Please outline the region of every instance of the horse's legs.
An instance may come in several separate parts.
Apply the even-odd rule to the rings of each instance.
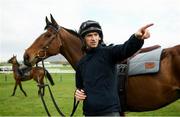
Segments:
[[[39,90],[38,91],[38,95],[41,96],[42,95],[43,97],[45,92],[45,88],[44,84],[40,84],[38,83]]]
[[[38,83],[39,90],[38,91],[38,95],[41,96],[41,87]]]
[[[37,86],[39,87],[38,94],[40,97],[42,94],[42,90],[41,92],[42,87],[40,83],[39,82]]]
[[[14,96],[15,94],[16,89],[18,84],[16,81],[15,84],[13,92],[11,96]]]
[[[43,80],[41,84],[42,84],[43,93],[43,97],[45,94],[45,85]]]
[[[38,94],[39,95],[40,95],[44,96],[45,92],[45,88],[44,81],[43,80],[44,76],[38,76],[36,81],[37,81],[39,87]]]
[[[25,94],[23,95],[27,96],[26,92],[23,90],[21,82],[19,84],[21,91]]]
[[[43,90],[43,97],[45,94],[45,88],[44,83],[42,88]]]

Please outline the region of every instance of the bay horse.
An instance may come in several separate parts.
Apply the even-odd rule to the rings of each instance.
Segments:
[[[21,82],[23,81],[27,81],[33,79],[38,83],[39,87],[38,93],[40,96],[41,90],[42,88],[43,90],[43,96],[44,94],[44,86],[43,88],[44,82],[44,77],[46,76],[50,82],[52,86],[53,84],[54,86],[54,82],[49,72],[43,68],[41,67],[29,67],[27,72],[29,72],[25,75],[24,76],[22,72],[21,74],[20,67],[20,65],[17,60],[16,58],[17,57],[13,55],[13,57],[12,57],[8,60],[9,61],[7,62],[12,64],[12,68],[15,81],[15,84],[14,89],[12,95],[13,97],[15,94],[15,93],[17,86],[19,86],[24,95],[27,96],[26,92],[23,90]]]
[[[126,94],[127,96],[127,111],[135,112],[150,111],[158,109],[167,105],[179,99],[180,95],[180,45],[176,45],[176,46],[168,48],[163,49],[161,57],[160,66],[160,71],[155,74],[150,74],[133,76],[129,76],[127,80]],[[49,57],[60,53],[65,57],[76,71],[76,64],[84,55],[81,49],[82,43],[79,36],[77,32],[63,27],[58,25],[58,24],[55,20],[51,14],[51,20],[50,22],[46,16],[46,23],[45,32],[39,36],[29,48],[25,50],[24,57],[24,63],[31,66],[40,61]]]

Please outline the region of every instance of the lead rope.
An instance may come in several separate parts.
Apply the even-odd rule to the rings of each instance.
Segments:
[[[40,87],[38,88],[45,87],[47,86],[52,100],[54,105],[56,108],[56,109],[61,116],[64,117],[65,117],[65,116],[59,108],[55,100],[52,92],[48,83],[43,86],[37,85]],[[39,93],[41,93],[40,97],[41,95],[41,99],[43,103],[43,105],[45,109],[48,116],[51,116],[47,107],[46,103],[44,99],[44,96],[42,92]],[[78,106],[79,102],[78,100],[76,103],[76,99],[74,96],[73,108],[72,113],[69,115],[72,117],[74,114]],[[42,65],[45,71],[44,60],[44,58],[42,61]],[[46,81],[47,83],[47,78]]]
[[[44,96],[42,92],[41,91],[42,87],[46,87],[45,86],[44,84],[43,86],[39,84],[37,85],[39,88],[40,93],[39,91],[41,99],[41,100],[45,109],[48,116],[50,117],[51,116],[48,109],[44,99],[43,96]],[[38,64],[36,62],[36,67],[38,67]],[[43,66],[43,68],[44,68],[44,67]],[[46,81],[47,83],[47,80]]]
[[[42,92],[41,91],[40,89],[40,94],[41,100],[45,109],[46,112],[49,117],[51,116],[48,109],[45,101],[43,96],[44,96]],[[41,88],[42,86],[39,84],[40,85],[38,85],[41,90]],[[43,86],[44,88],[45,86],[46,85]]]
[[[77,108],[80,101],[76,101],[76,99],[74,95],[73,109],[72,112],[70,116],[71,117],[73,116]],[[75,94],[75,92],[73,93]]]
[[[48,83],[43,86],[40,86],[39,84],[40,89],[42,87],[46,87],[47,86],[52,100],[55,107],[59,114],[64,117],[65,116],[59,108],[55,100],[49,85]],[[45,109],[48,116],[51,116],[47,107],[45,100],[44,101],[44,96],[42,92],[39,93],[41,93],[40,97],[41,95],[41,99],[43,103]],[[42,65],[45,71],[44,60],[42,60],[42,61]],[[47,81],[46,80],[46,82],[47,82]]]

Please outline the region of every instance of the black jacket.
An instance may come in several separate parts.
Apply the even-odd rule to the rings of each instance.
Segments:
[[[96,48],[89,51],[87,53],[78,63],[77,65],[76,78],[76,87],[80,89],[84,89],[85,92],[87,96],[83,103],[83,111],[85,115],[102,115],[106,113],[115,112],[121,111],[120,107],[120,103],[118,95],[117,86],[116,63],[125,59],[131,56],[141,48],[144,42],[143,40],[140,40],[135,37],[135,35],[132,35],[128,41],[127,41],[122,45],[108,46],[104,46],[104,47],[100,45]]]

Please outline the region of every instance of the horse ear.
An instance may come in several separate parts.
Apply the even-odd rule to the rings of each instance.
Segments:
[[[48,20],[47,15],[45,19],[46,21],[46,26],[47,26],[52,23]]]
[[[59,25],[57,23],[53,17],[51,13],[50,15],[52,24],[53,24],[57,29]]]

